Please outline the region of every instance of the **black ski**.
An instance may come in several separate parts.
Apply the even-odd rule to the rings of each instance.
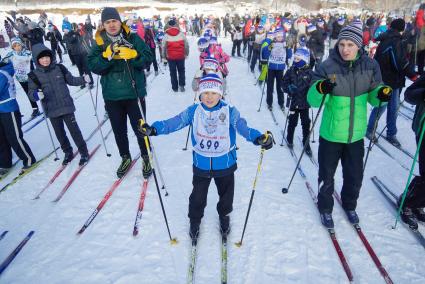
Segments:
[[[398,196],[385,185],[378,177],[374,176],[371,179],[374,184],[376,187],[382,194],[385,198],[393,207],[396,212],[398,211],[398,207],[397,202]],[[408,225],[403,222],[401,222],[414,236],[419,243],[425,248],[425,239],[423,235],[417,230],[411,229]]]
[[[227,238],[227,234],[221,234],[221,240],[222,238],[221,247],[221,283],[223,284],[227,284],[227,261],[228,253]]]
[[[414,157],[414,155],[407,150],[401,146],[397,146],[391,143],[386,136],[380,136],[382,137],[390,144],[394,147],[401,151],[401,152],[405,154],[411,158],[413,159]]]
[[[377,141],[372,144],[374,145],[381,149],[382,153],[383,152],[392,159],[397,162],[400,166],[404,168],[405,170],[410,171],[410,168],[406,166],[402,163],[396,158],[378,141]]]

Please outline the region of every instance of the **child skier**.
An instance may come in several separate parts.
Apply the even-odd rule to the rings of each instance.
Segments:
[[[33,69],[32,56],[30,51],[26,49],[21,39],[17,37],[11,39],[12,48],[13,50],[6,55],[5,60],[9,60],[12,61],[13,66],[15,70],[15,77],[22,87],[26,95],[28,92],[28,78],[27,74]],[[29,100],[32,106],[32,110],[31,119],[39,115],[40,115],[39,109],[37,103],[33,102],[34,101]]]
[[[248,140],[256,145],[260,145],[265,149],[271,149],[273,142],[273,135],[268,131],[263,135],[257,130],[248,127],[245,119],[241,117],[237,109],[221,100],[223,93],[222,81],[217,75],[209,74],[201,78],[199,85],[201,103],[189,107],[177,116],[167,120],[154,122],[151,126],[145,123],[140,128],[141,133],[149,136],[164,135],[181,129],[188,125],[192,126],[193,162],[193,190],[189,199],[189,207],[190,229],[189,234],[192,239],[197,238],[199,233],[199,228],[206,204],[209,185],[213,177],[218,189],[219,199],[217,206],[222,234],[227,234],[231,231],[229,225],[234,193],[234,172],[237,168],[236,161],[236,131]]]
[[[0,178],[7,174],[12,166],[12,153],[11,149],[13,149],[16,154],[23,162],[23,170],[24,172],[37,162],[30,148],[24,139],[21,127],[21,115],[19,110],[19,106],[16,100],[16,90],[13,78],[14,72],[12,63],[4,60],[0,61]]]
[[[307,143],[305,151],[307,155],[311,156],[312,152],[308,141],[307,140],[310,130],[309,105],[307,101],[307,93],[311,84],[313,73],[309,66],[310,52],[306,49],[302,48],[298,48],[295,53],[294,58],[294,63],[284,76],[283,81],[283,91],[288,94],[287,106],[289,107],[289,112],[287,133],[286,140],[287,138],[288,147],[293,148],[293,142],[294,132],[298,122],[298,116],[300,116],[303,135],[303,144]]]
[[[73,77],[71,73],[62,65],[55,63],[53,52],[42,44],[33,45],[33,59],[37,68],[29,74],[29,94],[30,98],[35,101],[41,100],[45,114],[50,120],[58,140],[65,155],[62,165],[67,165],[73,158],[73,152],[72,147],[66,135],[64,124],[65,123],[80,153],[80,160],[79,165],[81,166],[87,163],[89,158],[87,147],[82,135],[74,114],[75,107],[67,85],[78,86],[91,82],[88,74],[83,77]]]

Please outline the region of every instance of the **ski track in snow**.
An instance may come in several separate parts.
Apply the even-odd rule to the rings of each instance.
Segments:
[[[188,198],[192,189],[192,162],[191,151],[182,151],[187,133],[186,129],[166,136],[154,137],[153,141],[169,195],[163,198],[172,236],[179,239],[178,245],[170,246],[153,178],[149,184],[138,237],[133,238],[132,231],[140,194],[142,180],[140,160],[112,196],[87,230],[80,237],[76,234],[114,181],[120,159],[112,133],[106,142],[111,158],[106,157],[103,147],[99,150],[58,204],[51,203],[76,168],[77,158],[38,200],[31,200],[47,182],[59,166],[52,158],[42,163],[39,168],[0,195],[0,229],[10,231],[0,243],[0,262],[4,259],[31,229],[36,233],[0,278],[1,283],[180,283],[186,282],[190,242],[188,235]],[[318,213],[298,172],[288,195],[281,195],[281,188],[287,185],[295,164],[286,147],[279,147],[281,139],[279,128],[273,122],[263,102],[262,112],[257,112],[261,92],[252,83],[252,78],[245,61],[232,58],[229,64],[230,74],[228,78],[229,100],[237,107],[250,126],[263,131],[269,129],[273,131],[277,143],[271,151],[266,150],[242,247],[238,248],[233,244],[240,240],[258,161],[260,149],[238,136],[238,170],[236,174],[234,208],[231,218],[232,229],[229,240],[228,282],[244,284],[265,283],[347,283],[348,281],[326,231],[321,226]],[[423,249],[400,223],[396,231],[391,229],[394,219],[393,210],[371,183],[370,176],[377,175],[399,193],[403,191],[408,173],[376,147],[370,155],[358,206],[363,231],[389,274],[395,283],[421,283],[425,282]],[[199,64],[195,37],[189,37],[191,53],[186,63],[186,93],[172,93],[168,69],[154,79],[148,89],[148,109],[147,118],[149,122],[174,116],[192,104],[191,80]],[[215,185],[212,181],[205,215],[202,222],[195,275],[196,283],[218,283],[220,276],[220,242],[218,218],[215,206],[218,199]],[[338,204],[335,201],[334,216],[337,237],[353,272],[356,283],[385,283]],[[85,137],[97,126],[88,92],[75,100],[77,120]],[[43,122],[24,136],[38,158],[51,150],[46,127]],[[414,136],[409,121],[399,117],[398,123],[400,140],[411,152],[415,150]],[[313,188],[317,191],[317,168],[305,157],[301,164]],[[18,100],[25,118],[30,115],[30,106],[19,86]],[[409,167],[412,161],[386,142],[381,142]],[[137,154],[138,144],[129,126],[130,147],[133,157]],[[99,131],[88,144],[90,150],[101,142]],[[339,167],[335,180],[338,191],[342,183],[342,173]],[[275,103],[277,119],[282,127],[285,119]],[[231,43],[229,39],[221,39],[225,51],[230,53]],[[103,117],[103,101],[99,87],[99,116]],[[311,144],[316,157],[318,142]],[[296,143],[295,150],[299,156],[302,147]],[[110,128],[108,121],[103,128],[105,135]],[[0,186],[11,179],[17,171],[16,169]],[[64,57],[66,66],[70,66],[68,55]],[[70,67],[72,74],[78,74],[76,67]],[[378,129],[385,125],[384,114]],[[299,124],[296,135],[302,135]],[[314,131],[317,139],[319,124]],[[72,94],[79,88],[71,87]]]

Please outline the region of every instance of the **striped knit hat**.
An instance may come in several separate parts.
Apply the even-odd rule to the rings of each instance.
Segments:
[[[218,69],[219,65],[218,61],[213,57],[206,57],[204,61],[202,67],[203,69],[207,69],[216,70]]]
[[[353,42],[360,48],[362,47],[363,37],[362,29],[359,26],[355,25],[349,25],[343,28],[342,28],[338,36],[338,42],[343,39],[349,40]]]
[[[223,93],[223,85],[222,81],[218,75],[214,74],[207,74],[200,79],[199,86],[199,94],[201,94],[205,92],[212,92],[220,94],[222,97]]]

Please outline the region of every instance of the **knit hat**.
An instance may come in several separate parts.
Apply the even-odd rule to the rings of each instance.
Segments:
[[[131,33],[137,33],[137,27],[138,29],[137,24],[134,23],[130,25],[130,29]]]
[[[223,93],[223,85],[222,81],[218,75],[214,74],[207,74],[200,79],[199,86],[199,93],[201,94],[205,92],[212,92],[220,94],[222,97]]]
[[[360,48],[362,47],[363,37],[362,29],[355,25],[349,25],[343,28],[342,28],[338,36],[338,42],[343,39],[349,40],[353,42]]]
[[[317,25],[320,27],[323,27],[325,23],[322,19],[320,19],[317,21]]]
[[[310,51],[308,49],[304,48],[298,48],[295,53],[294,56],[294,58],[298,58],[301,60],[299,61],[304,61],[305,64],[309,64],[310,62]]]
[[[312,24],[311,24],[307,26],[307,31],[310,33],[316,30],[317,30],[316,26]]]
[[[339,17],[337,21],[339,23],[337,24],[343,25],[345,23],[345,19],[343,17]]]
[[[173,18],[172,18],[168,21],[168,25],[171,27],[173,27],[177,25],[177,23],[175,19]]]
[[[273,31],[268,31],[266,37],[272,39],[274,38],[275,34]]]
[[[103,23],[108,20],[114,19],[120,21],[121,23],[121,19],[119,14],[116,8],[110,7],[106,7],[102,10],[101,17],[101,22]]]
[[[219,65],[218,61],[214,58],[212,57],[206,57],[204,61],[202,67],[204,69],[217,70],[219,66]]]
[[[11,43],[12,47],[15,43],[22,45],[20,46],[23,46],[23,44],[22,40],[18,37],[14,37],[11,39]]]
[[[357,18],[355,19],[354,19],[351,25],[359,27],[361,29],[363,29],[363,25],[362,21],[358,18]]]
[[[405,21],[403,19],[399,18],[397,19],[395,19],[391,22],[390,27],[390,28],[400,32],[403,32],[405,29]]]
[[[281,36],[282,37],[286,36],[285,35],[284,30],[281,28],[277,28],[275,31],[275,37]]]
[[[218,42],[217,41],[217,37],[215,36],[211,36],[209,42],[209,44],[217,44]]]

